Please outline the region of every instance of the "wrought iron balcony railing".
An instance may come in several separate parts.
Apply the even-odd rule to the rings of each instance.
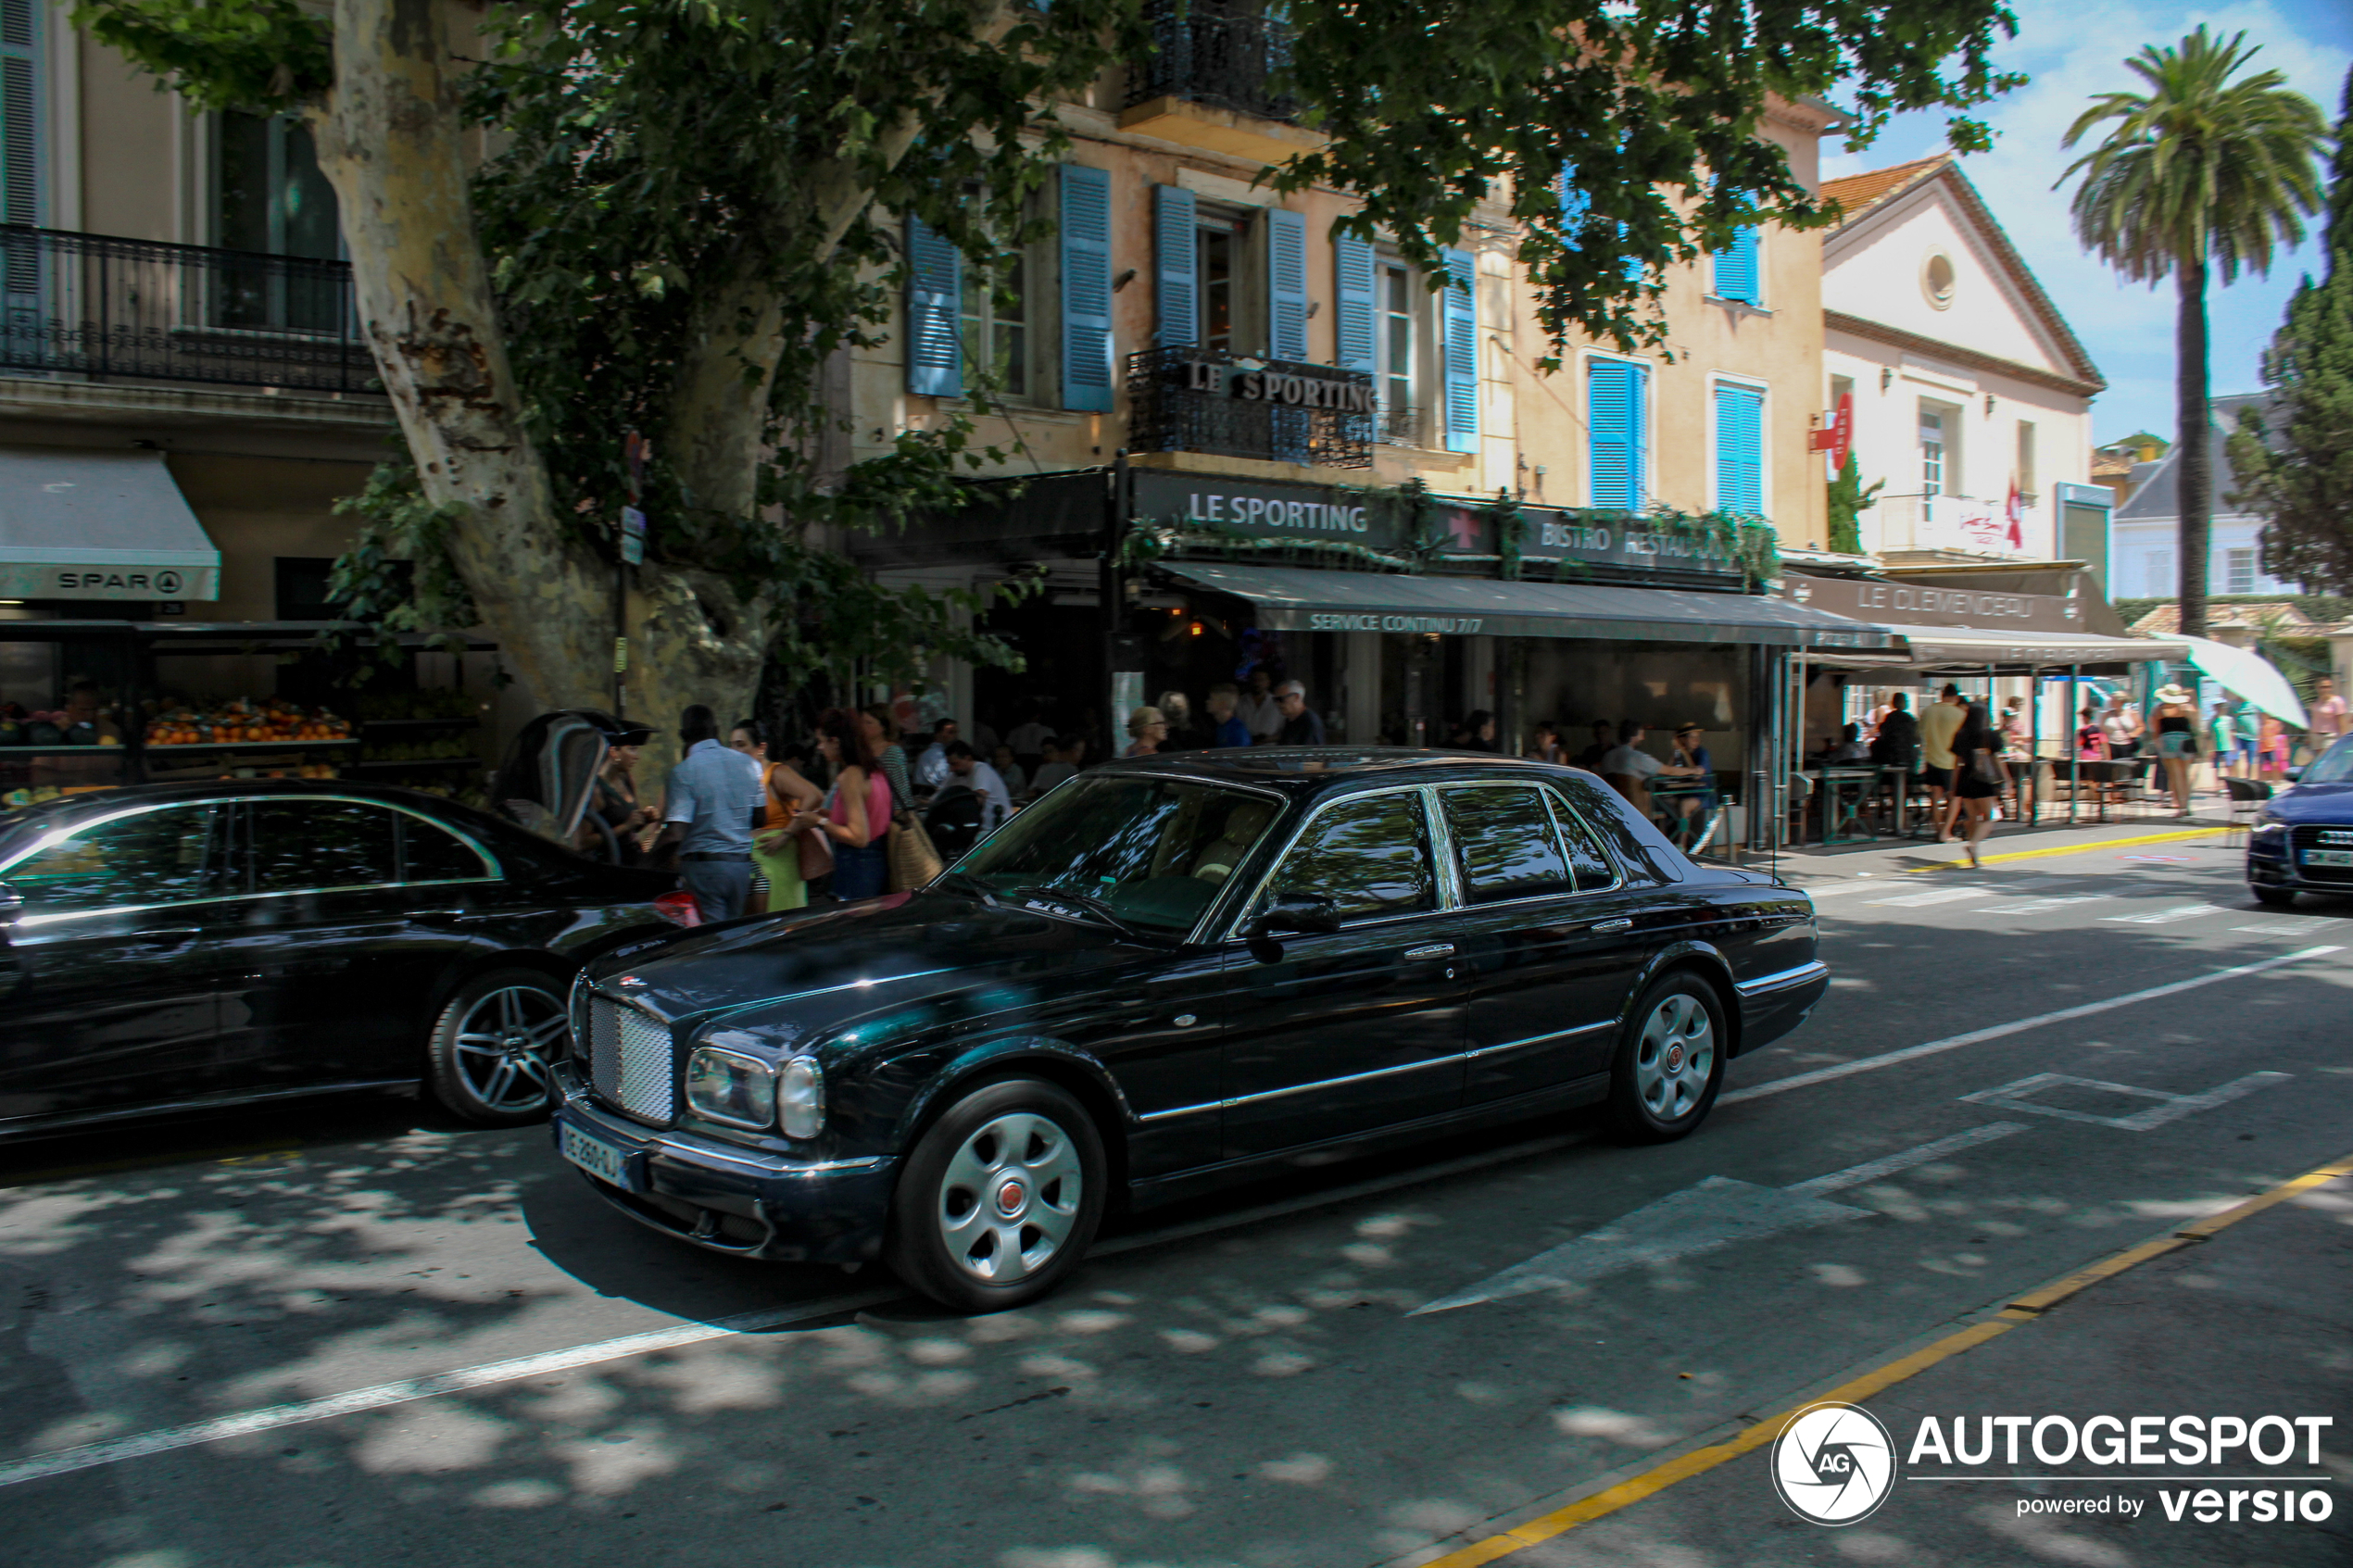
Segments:
[[[1424,415],[1422,409],[1402,407],[1391,407],[1382,410],[1378,416],[1377,438],[1382,445],[1419,446],[1423,441]]]
[[[1322,366],[1237,357],[1225,351],[1186,347],[1164,347],[1131,354],[1126,360],[1131,449],[1141,451],[1189,451],[1345,469],[1369,468],[1377,421],[1370,374]]]
[[[1264,0],[1147,0],[1145,15],[1154,41],[1146,56],[1130,67],[1130,107],[1168,94],[1263,119],[1286,121],[1295,119],[1300,106],[1294,97],[1269,88],[1270,79],[1290,65],[1292,30],[1287,21],[1266,15]]]
[[[0,226],[0,370],[355,393],[382,391],[358,320],[350,267],[346,263],[15,226]]]

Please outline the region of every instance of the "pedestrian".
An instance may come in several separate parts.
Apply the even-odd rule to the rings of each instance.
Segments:
[[[1592,742],[1580,751],[1575,759],[1576,767],[1599,772],[1603,761],[1618,744],[1615,726],[1606,719],[1596,719],[1592,725]]]
[[[1035,703],[1027,706],[1026,721],[1014,728],[1006,739],[1015,760],[1026,775],[1032,773],[1045,759],[1045,752],[1055,738],[1054,732],[1043,721],[1043,709]]]
[[[1280,733],[1284,720],[1273,688],[1271,672],[1263,665],[1250,671],[1248,690],[1240,695],[1238,710],[1252,737],[1252,744],[1269,744]]]
[[[894,814],[911,809],[914,797],[906,754],[900,741],[896,719],[888,704],[875,704],[862,710],[861,717],[871,752],[892,788]]]
[[[2265,712],[2259,720],[2258,751],[2259,771],[2263,779],[2276,783],[2284,778],[2288,766],[2289,742],[2285,725],[2275,716]]]
[[[1305,686],[1292,679],[1277,688],[1276,694],[1283,721],[1277,737],[1277,745],[1319,746],[1327,743],[1323,719],[1308,706]]]
[[[944,783],[948,772],[947,747],[959,738],[959,728],[955,720],[943,717],[934,724],[931,742],[918,757],[914,765],[912,783],[917,789],[936,790]]]
[[[2239,721],[2234,702],[2227,695],[2214,703],[2208,728],[2218,784],[2225,774],[2237,774],[2241,771],[2240,759],[2242,751]]]
[[[1918,771],[1919,764],[1919,734],[1918,720],[1909,712],[1908,696],[1899,690],[1887,693],[1888,701],[1879,720],[1869,746],[1869,759],[1878,766],[1898,770],[1907,775]]]
[[[2028,821],[2034,811],[2035,762],[2029,722],[2024,713],[2022,698],[2013,697],[2007,702],[2000,728],[2003,756],[2015,786],[2014,805],[2019,822]]]
[[[958,741],[948,749],[951,784],[962,784],[982,798],[983,807],[979,823],[979,835],[985,836],[1002,824],[1013,812],[1011,794],[1004,780],[995,766],[979,759],[969,746]]]
[[[2347,733],[2353,733],[2353,711],[2349,711],[2346,699],[2338,694],[2333,678],[2322,676],[2314,682],[2315,700],[2309,711],[2312,725],[2311,743],[2316,754]]]
[[[1680,814],[1686,818],[1715,809],[1718,797],[1711,754],[1705,744],[1703,728],[1696,722],[1685,722],[1675,731],[1670,762],[1661,771],[1690,778],[1704,785],[1700,788],[1680,797]]]
[[[2119,689],[2109,695],[2100,721],[2108,745],[2109,759],[2125,760],[2139,755],[2145,734],[2145,725],[2135,705],[2127,704],[2122,689]]]
[[[634,726],[610,738],[607,756],[597,775],[590,810],[610,834],[620,865],[641,866],[647,862],[645,834],[656,825],[659,812],[640,801],[634,779],[634,769],[639,759],[643,745],[656,731]],[[593,855],[604,847],[605,836],[594,824],[584,822],[583,850]]]
[[[749,757],[720,744],[715,715],[708,706],[695,703],[682,711],[678,734],[686,754],[670,772],[663,805],[664,825],[655,846],[656,854],[674,846],[683,884],[693,896],[703,924],[732,920],[743,912],[750,888],[752,832],[761,811],[761,783],[759,766]]]
[[[1252,741],[1251,730],[1239,712],[1239,694],[1237,687],[1230,684],[1220,684],[1212,687],[1208,695],[1207,707],[1213,728],[1211,746],[1215,748],[1247,747]]]
[[[1918,718],[1926,778],[1937,823],[1937,842],[1951,842],[1959,797],[1953,793],[1953,774],[1956,764],[1952,743],[1967,715],[1957,684],[1947,683],[1943,688],[1940,700]]]
[[[1078,759],[1084,755],[1084,739],[1074,734],[1058,738],[1048,745],[1043,761],[1030,781],[1033,795],[1040,796],[1076,774]]]
[[[1536,722],[1534,746],[1528,755],[1529,759],[1557,765],[1566,759],[1557,724],[1549,719]]]
[[[1027,771],[1020,764],[1013,748],[1009,744],[1000,744],[988,760],[1000,778],[1010,797],[1019,799],[1026,796],[1027,788]]]
[[[893,807],[889,784],[871,749],[864,727],[852,713],[830,709],[818,719],[818,747],[826,764],[835,771],[835,780],[817,809],[801,810],[792,821],[796,828],[814,828],[828,836],[834,861],[832,890],[836,899],[846,903],[883,894],[887,881],[887,857],[885,844]]]
[[[753,888],[747,913],[776,912],[807,907],[810,893],[802,872],[799,835],[790,828],[793,817],[820,804],[824,794],[789,759],[770,757],[766,735],[757,721],[744,720],[736,728],[736,734],[758,749],[737,745],[761,766],[761,818],[754,833],[751,857],[754,872]]]
[[[2106,733],[2099,721],[2099,710],[2096,705],[2086,703],[2081,710],[2075,735],[2075,756],[2079,761],[2107,761],[2112,759]]]
[[[1462,744],[1464,749],[1491,753],[1496,751],[1497,725],[1492,714],[1487,710],[1473,710],[1465,721],[1464,729],[1466,734]]]
[[[2170,684],[2157,691],[2156,734],[2158,751],[2168,787],[2176,804],[2176,817],[2190,817],[2191,769],[2199,755],[2197,711],[2193,694],[2177,684]]]
[[[1202,748],[1203,742],[1195,731],[1189,699],[1182,691],[1171,690],[1163,694],[1157,705],[1162,710],[1168,733],[1159,747],[1162,753]]]
[[[1145,705],[1135,708],[1129,715],[1126,727],[1131,738],[1130,746],[1121,755],[1130,758],[1157,755],[1167,734],[1166,719],[1157,707]]]
[[[1964,844],[1969,864],[1973,868],[1981,866],[1977,847],[1990,832],[1994,804],[2009,782],[2009,774],[2001,754],[2003,741],[1989,721],[1983,704],[1968,704],[1964,711],[1963,721],[1950,743],[1956,764],[1952,776],[1952,792],[1959,811],[1967,822]]]

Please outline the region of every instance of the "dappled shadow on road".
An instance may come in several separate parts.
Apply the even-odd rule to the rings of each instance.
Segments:
[[[2214,1132],[2123,1146],[2127,1199],[2085,1199],[2064,1156],[2023,1137],[1841,1194],[1873,1215],[1770,1258],[1732,1248],[1490,1307],[1412,1319],[1409,1309],[1714,1173],[1784,1185],[1953,1130],[1950,1097],[1900,1103],[1891,1077],[1882,1090],[1823,1090],[1806,1136],[1740,1140],[1791,1102],[1732,1106],[1699,1138],[1633,1153],[1592,1138],[1367,1193],[1368,1179],[1430,1172],[1504,1141],[1493,1135],[1321,1172],[1139,1220],[1128,1237],[1296,1199],[1297,1210],[1105,1257],[1038,1308],[966,1322],[907,1311],[678,1346],[0,1489],[0,1538],[31,1532],[44,1562],[146,1568],[562,1561],[1045,1568],[1376,1563],[1482,1533],[1543,1498],[1672,1445],[2016,1287],[2004,1251],[2065,1232],[2055,1254],[2070,1265],[2279,1178],[2275,1139]],[[16,1456],[406,1376],[842,1292],[838,1273],[749,1264],[691,1249],[611,1213],[547,1148],[544,1128],[489,1134],[410,1126],[374,1141],[0,1191],[0,1436]],[[2167,928],[2116,927],[2096,963],[2064,963],[2032,1000],[2002,980],[2020,938],[1995,931],[1939,930],[1912,1027],[1850,1039],[1830,1012],[1792,1047],[1857,1056],[2120,990],[2113,965],[2188,974],[2233,961]],[[2230,993],[2230,1028],[2273,1040],[2270,1064],[2301,1075],[2343,1070],[2344,972],[2280,972]],[[2188,1093],[2214,1075],[2186,1047],[2235,1045],[2183,1011],[2113,1013],[2054,1037],[2074,1061],[2088,1038],[2115,1064],[2092,1076]],[[1592,1562],[1713,1562],[1664,1537]]]

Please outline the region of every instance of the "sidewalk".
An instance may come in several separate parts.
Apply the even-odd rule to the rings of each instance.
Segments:
[[[2232,824],[2224,797],[2193,797],[2193,816],[2184,820],[2168,812],[2127,820],[2113,817],[2105,824],[2088,819],[2070,827],[2064,819],[2064,805],[2035,824],[1998,822],[1978,848],[1982,859],[1990,865],[1999,859],[2021,859],[2103,846],[2181,844],[2205,860],[2208,851],[2226,847],[2236,854],[2245,853],[2245,822]],[[1924,837],[1891,837],[1827,846],[1810,844],[1782,848],[1778,857],[1780,871],[1793,882],[1922,869],[1934,862],[1967,863],[1960,843]],[[1741,863],[1752,869],[1770,864],[1772,857],[1745,857]]]
[[[1611,1568],[1635,1562],[1708,1568],[1824,1562],[1970,1568],[2023,1563],[2082,1563],[2095,1568],[2210,1568],[2244,1564],[2337,1568],[2353,1554],[2353,1179],[2338,1173],[2247,1210],[2192,1223],[2037,1292],[1990,1304],[1977,1322],[1900,1358],[1877,1359],[1792,1404],[1829,1399],[1864,1407],[1894,1441],[1894,1474],[1876,1512],[1837,1529],[1803,1520],[1775,1495],[1777,1417],[1711,1447],[1660,1459],[1588,1497],[1435,1560],[1428,1568],[1500,1562],[1516,1568]],[[2032,1424],[2058,1416],[2082,1428],[2097,1416],[2163,1418],[2151,1462],[2040,1461],[2031,1450]],[[2331,1424],[2296,1429],[2291,1454],[2267,1464],[2238,1447],[2221,1462],[2187,1463],[2171,1454],[2181,1415],[2243,1421],[2328,1417]],[[1999,1449],[1982,1464],[1912,1458],[1930,1417],[1947,1439],[1962,1417],[1974,1445],[1986,1417],[2027,1416],[2018,1463]],[[2279,1518],[2284,1492],[2294,1492],[2298,1517]]]

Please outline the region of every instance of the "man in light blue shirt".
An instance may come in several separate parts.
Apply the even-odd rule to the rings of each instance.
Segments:
[[[979,832],[983,837],[996,829],[1013,813],[1010,795],[1004,781],[992,764],[979,760],[971,746],[956,741],[947,750],[950,781],[969,786],[984,802]]]
[[[669,775],[663,808],[664,826],[654,848],[657,858],[665,847],[675,845],[682,883],[694,896],[703,923],[733,919],[742,913],[750,891],[752,831],[761,808],[762,779],[759,765],[749,756],[719,744],[715,713],[705,705],[691,705],[683,711],[678,734],[686,752]]]
[[[947,782],[950,772],[948,748],[958,741],[958,726],[954,719],[943,718],[935,724],[932,743],[919,754],[913,766],[913,783],[919,788],[935,791]]]

